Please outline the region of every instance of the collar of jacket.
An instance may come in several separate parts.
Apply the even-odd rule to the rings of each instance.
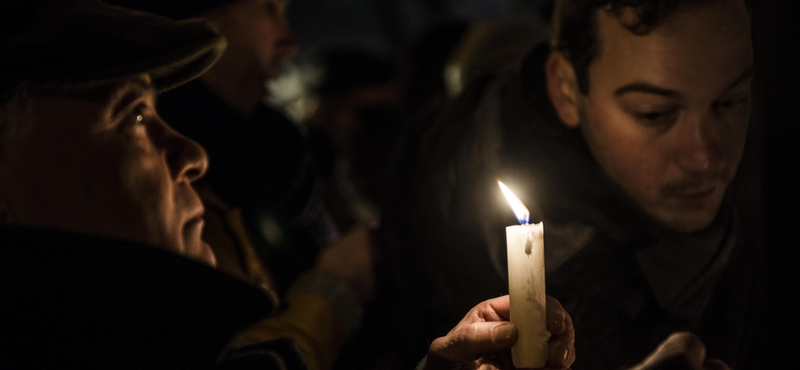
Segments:
[[[135,369],[156,368],[185,369],[204,367],[214,364],[236,333],[268,313],[272,307],[271,299],[258,289],[205,265],[153,247],[109,239],[49,230],[0,227],[0,293],[4,315],[0,316],[0,341],[4,354],[0,358],[0,368],[96,368]]]

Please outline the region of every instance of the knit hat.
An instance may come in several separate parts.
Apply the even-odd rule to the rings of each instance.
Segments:
[[[197,19],[177,22],[167,18],[107,4],[97,0],[0,0],[0,96],[22,83],[61,83],[100,82],[143,73],[150,75],[157,90],[162,91],[178,86],[201,75],[221,56],[226,44],[207,21]]]

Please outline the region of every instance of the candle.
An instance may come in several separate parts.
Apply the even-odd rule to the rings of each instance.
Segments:
[[[518,340],[512,348],[513,365],[520,368],[540,368],[545,366],[548,358],[548,340],[550,335],[546,327],[546,306],[543,237],[543,223],[529,224],[529,211],[522,203],[502,182],[497,181],[521,225],[506,226],[510,309],[510,321],[517,327],[519,335]]]

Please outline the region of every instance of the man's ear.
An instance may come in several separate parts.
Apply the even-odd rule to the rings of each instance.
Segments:
[[[573,128],[578,126],[580,120],[579,109],[579,98],[580,93],[574,68],[563,53],[558,51],[552,51],[545,64],[545,74],[547,91],[552,104],[561,121],[567,126]]]

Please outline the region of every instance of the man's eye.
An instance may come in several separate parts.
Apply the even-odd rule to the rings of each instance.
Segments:
[[[732,98],[719,101],[716,104],[717,107],[723,109],[728,109],[737,107],[746,104],[749,100],[749,96],[744,96],[742,97]]]
[[[634,113],[634,117],[639,121],[646,124],[651,125],[656,125],[663,124],[671,122],[674,118],[677,113],[673,110],[667,110],[663,111],[640,112]]]
[[[132,110],[131,111],[129,117],[133,124],[139,124],[143,122],[144,121],[147,107],[145,104],[139,104]]]

